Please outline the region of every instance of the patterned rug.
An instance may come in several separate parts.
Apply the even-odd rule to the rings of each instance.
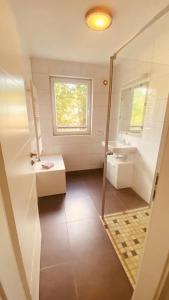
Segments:
[[[130,210],[123,212],[106,215],[105,216],[106,225],[104,226],[109,237],[119,258],[126,273],[134,289],[136,283],[137,273],[139,265],[140,260],[142,256],[147,228],[149,222],[151,209],[150,207],[145,207],[137,209],[133,210]]]

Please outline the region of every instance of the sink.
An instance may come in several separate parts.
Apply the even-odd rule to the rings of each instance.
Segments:
[[[135,152],[137,148],[131,145],[125,144],[118,141],[109,141],[108,144],[108,151],[109,151],[115,154],[120,155],[127,155]],[[104,142],[103,140],[102,144],[105,148],[105,140]]]

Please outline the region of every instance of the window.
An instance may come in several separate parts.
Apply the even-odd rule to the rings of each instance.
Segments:
[[[149,83],[147,80],[146,82],[136,83],[131,85],[126,88],[122,89],[121,94],[121,99],[119,115],[119,125],[118,123],[119,129],[118,127],[119,132],[137,133],[141,133],[143,129],[146,107]]]
[[[131,112],[130,127],[130,131],[135,132],[141,132],[143,128],[145,111],[146,100],[148,87],[147,84],[141,84],[133,88],[133,92],[132,103]]]
[[[92,82],[90,79],[86,79],[59,77],[51,77],[51,85],[53,113],[53,126],[55,135],[82,134],[80,135],[87,134],[91,134],[91,104]]]

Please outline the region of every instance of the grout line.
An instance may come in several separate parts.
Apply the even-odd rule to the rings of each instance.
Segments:
[[[87,220],[94,220],[99,219],[99,214],[97,211],[97,216],[85,216],[79,219],[72,220],[68,220],[57,222],[56,221],[56,225],[65,225],[71,223],[79,222]],[[42,226],[45,226],[41,224],[41,230],[42,228]],[[44,222],[40,220],[41,223],[42,223]],[[43,235],[43,232],[42,233]]]
[[[70,235],[68,227],[68,224],[82,222],[86,220],[99,220],[99,213],[96,207],[93,199],[94,195],[89,193],[87,196],[80,196],[82,195],[76,196],[76,198],[80,198],[84,197],[84,199],[86,198],[92,201],[90,201],[90,202],[91,208],[95,210],[96,216],[95,215],[91,217],[87,216],[86,217],[75,220],[68,221],[66,213],[66,209],[65,200],[63,204],[64,206],[64,211],[66,220],[65,222],[67,230],[68,237],[70,249],[71,249],[71,254],[73,257],[72,249],[73,251],[70,239]],[[75,291],[76,296],[77,300],[79,299],[78,285],[77,283],[75,271],[74,267],[74,263],[72,264],[71,262],[72,271],[73,275],[73,279]],[[72,197],[67,197],[68,200],[74,198]],[[87,186],[84,181],[84,187],[88,187]]]
[[[74,267],[74,265],[71,261],[70,266],[71,264],[72,274],[73,280],[75,292],[76,298],[78,300],[79,298],[78,287],[77,283],[76,278]],[[66,222],[66,226],[68,238],[68,241],[70,249],[70,256],[73,258],[72,246],[71,243],[70,239],[70,235],[68,227],[68,224],[72,222]],[[65,203],[64,205],[64,210],[65,208]],[[66,212],[65,210],[65,214],[66,216]],[[71,260],[74,261],[73,259]]]
[[[90,216],[83,217],[79,219],[68,221],[65,222],[65,224],[73,223],[80,222],[87,220],[94,220],[99,218],[99,214],[98,217],[88,217]]]
[[[74,264],[71,264],[73,276],[73,281],[75,290],[76,298],[78,300],[79,300],[78,283],[77,285],[77,283],[75,271]]]
[[[138,211],[145,210],[148,208],[149,208],[148,204],[147,206],[141,207],[134,209],[125,210],[117,212],[114,213],[114,212],[104,215],[109,218],[110,217],[112,217],[112,215],[121,215],[130,213],[134,212],[133,213]]]
[[[69,265],[72,263],[68,261],[68,262],[59,263],[51,265],[44,267],[41,268],[40,271],[44,271],[50,269],[60,266],[65,265]]]

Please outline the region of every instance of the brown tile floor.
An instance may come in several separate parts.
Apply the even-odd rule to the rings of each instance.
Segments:
[[[108,237],[103,228],[99,218],[101,203],[102,179],[102,171],[100,170],[67,173],[67,195],[63,195],[44,197],[39,199],[39,208],[42,233],[41,273],[40,282],[40,300],[113,300],[127,300],[131,299],[132,293],[132,288]],[[113,188],[111,184],[107,183],[106,202],[106,213],[109,213],[145,206],[145,202],[134,192],[130,189],[125,189],[118,191]]]

